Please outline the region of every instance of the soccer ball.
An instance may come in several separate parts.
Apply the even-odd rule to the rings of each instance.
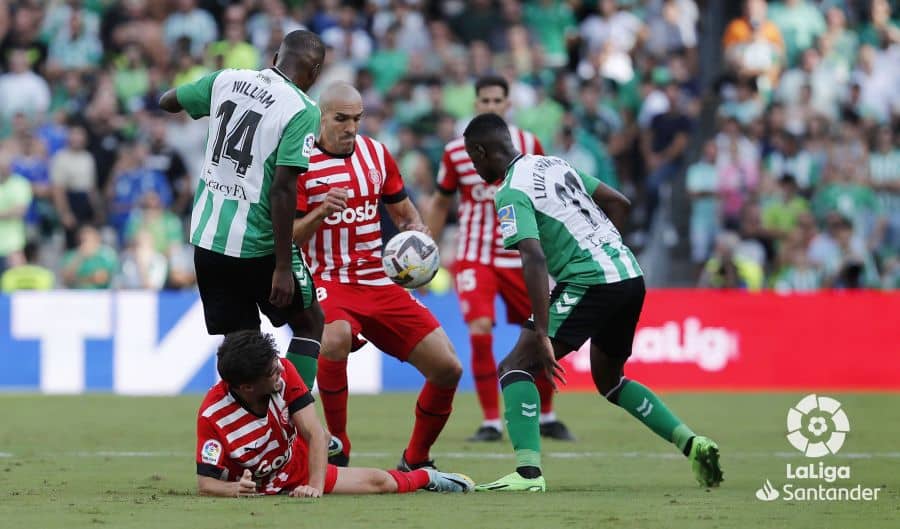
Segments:
[[[417,231],[405,231],[391,238],[384,247],[382,262],[385,273],[395,283],[408,289],[418,288],[430,282],[439,269],[440,260],[437,246],[433,239],[424,233]]]

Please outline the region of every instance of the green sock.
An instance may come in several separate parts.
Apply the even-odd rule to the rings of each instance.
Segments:
[[[504,414],[507,430],[515,452],[516,462],[517,467],[532,467],[541,468],[541,450],[539,420],[540,408],[540,398],[533,377],[525,371],[509,371],[500,380],[505,410]]]
[[[625,379],[620,387],[617,399],[613,402],[623,408],[658,435],[668,441],[673,443],[683,452],[689,440],[696,434],[668,409],[661,399],[648,388],[635,381]]]
[[[320,342],[310,339],[296,336],[292,338],[285,358],[292,363],[297,370],[307,387],[311,390],[316,379]]]

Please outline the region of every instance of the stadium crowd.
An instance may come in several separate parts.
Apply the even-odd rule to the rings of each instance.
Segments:
[[[157,101],[162,92],[220,68],[260,68],[268,65],[284,33],[304,26],[320,34],[328,47],[325,67],[311,97],[336,80],[351,81],[362,92],[367,112],[362,131],[384,143],[396,157],[410,195],[422,210],[429,206],[444,145],[459,134],[473,114],[475,77],[489,73],[501,73],[510,83],[511,121],[537,135],[547,153],[558,155],[623,191],[634,203],[625,240],[640,248],[658,216],[661,189],[686,184],[690,205],[672,210],[690,216],[689,239],[701,286],[796,291],[831,287],[900,288],[900,28],[896,6],[887,0],[745,1],[744,15],[728,23],[722,41],[724,60],[715,86],[701,86],[699,10],[695,0],[467,1],[131,0],[0,1],[0,265],[4,290],[56,285],[71,288],[193,288],[192,248],[184,237],[207,137],[206,121],[161,114]],[[715,121],[711,138],[698,142],[699,125],[711,104]]]

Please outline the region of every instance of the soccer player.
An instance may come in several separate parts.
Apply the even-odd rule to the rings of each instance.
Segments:
[[[208,333],[223,334],[259,327],[259,309],[277,326],[289,323],[295,333],[286,355],[304,375],[308,385],[313,383],[324,318],[315,298],[311,277],[304,266],[293,272],[291,232],[298,174],[306,170],[319,127],[321,115],[315,103],[305,94],[321,71],[325,48],[318,36],[308,31],[297,30],[285,35],[271,67],[260,71],[227,69],[214,72],[192,83],[167,91],[160,99],[160,107],[169,112],[187,111],[194,119],[210,115],[208,144],[192,210],[190,241],[195,247],[194,262]]]
[[[695,435],[650,389],[624,376],[623,368],[629,354],[646,292],[640,267],[604,210],[624,209],[630,204],[626,197],[592,177],[581,174],[560,158],[521,154],[514,148],[505,121],[495,114],[482,114],[473,119],[464,133],[465,147],[479,175],[488,183],[499,184],[495,202],[505,247],[519,249],[533,314],[510,354],[500,364],[500,382],[503,393],[507,425],[516,456],[517,471],[475,489],[485,491],[545,491],[546,485],[542,474],[539,428],[535,410],[540,402],[534,379],[544,377],[564,381],[564,370],[557,360],[591,340],[590,355],[593,380],[599,392],[611,403],[620,406],[665,440],[672,442],[691,462],[696,479],[704,486],[717,486],[722,480],[718,447],[711,439]],[[547,273],[558,282],[550,294]]]
[[[457,295],[470,336],[472,373],[478,398],[483,414],[483,422],[469,441],[499,441],[502,437],[502,424],[499,413],[499,396],[496,361],[494,357],[492,332],[495,322],[494,303],[498,292],[505,303],[508,323],[520,325],[528,320],[530,309],[518,252],[504,249],[493,204],[496,185],[483,182],[476,173],[460,136],[445,147],[438,175],[437,190],[425,215],[426,222],[437,241],[442,231],[454,196],[458,191],[460,198],[458,210],[459,234],[454,270]],[[486,76],[476,80],[476,114],[493,113],[503,117],[510,107],[508,82],[500,76]],[[575,440],[566,426],[556,418],[553,408],[553,388],[549,381],[540,378],[537,382],[541,398],[540,423],[541,435],[560,440]],[[516,150],[528,154],[543,154],[541,144],[533,134],[510,125],[509,132]]]
[[[390,217],[401,230],[427,231],[416,208],[406,194],[396,162],[381,143],[357,134],[364,111],[360,94],[350,84],[338,83],[328,87],[319,100],[323,116],[321,137],[312,150],[309,170],[298,180],[297,217],[294,223],[294,242],[303,249],[316,283],[318,297],[325,314],[325,327],[319,364],[318,384],[328,428],[343,444],[343,452],[329,459],[336,464],[347,465],[352,445],[346,432],[348,389],[346,368],[348,354],[360,346],[359,333],[383,351],[416,367],[427,379],[416,402],[414,430],[397,468],[404,470],[434,466],[429,450],[447,422],[462,369],[449,339],[432,314],[406,290],[392,282],[383,271],[381,260],[382,240],[380,226],[379,201],[383,200]]]
[[[402,493],[423,489],[442,492],[468,492],[474,484],[466,476],[423,469],[408,472],[367,468],[338,468],[326,463],[327,435],[317,417],[310,392],[291,363],[279,357],[272,338],[255,330],[228,333],[218,351],[218,370],[222,380],[208,392],[198,412],[196,456],[199,492],[203,495],[235,497],[260,495],[285,494],[295,497],[318,497],[327,493],[346,494]]]

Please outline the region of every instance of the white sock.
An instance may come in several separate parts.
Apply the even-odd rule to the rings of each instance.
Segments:
[[[554,411],[551,411],[547,413],[541,413],[539,419],[539,424],[544,424],[556,421],[557,419],[556,415]]]
[[[503,431],[503,427],[501,419],[495,419],[491,420],[484,420],[481,427],[491,427],[499,431]]]

